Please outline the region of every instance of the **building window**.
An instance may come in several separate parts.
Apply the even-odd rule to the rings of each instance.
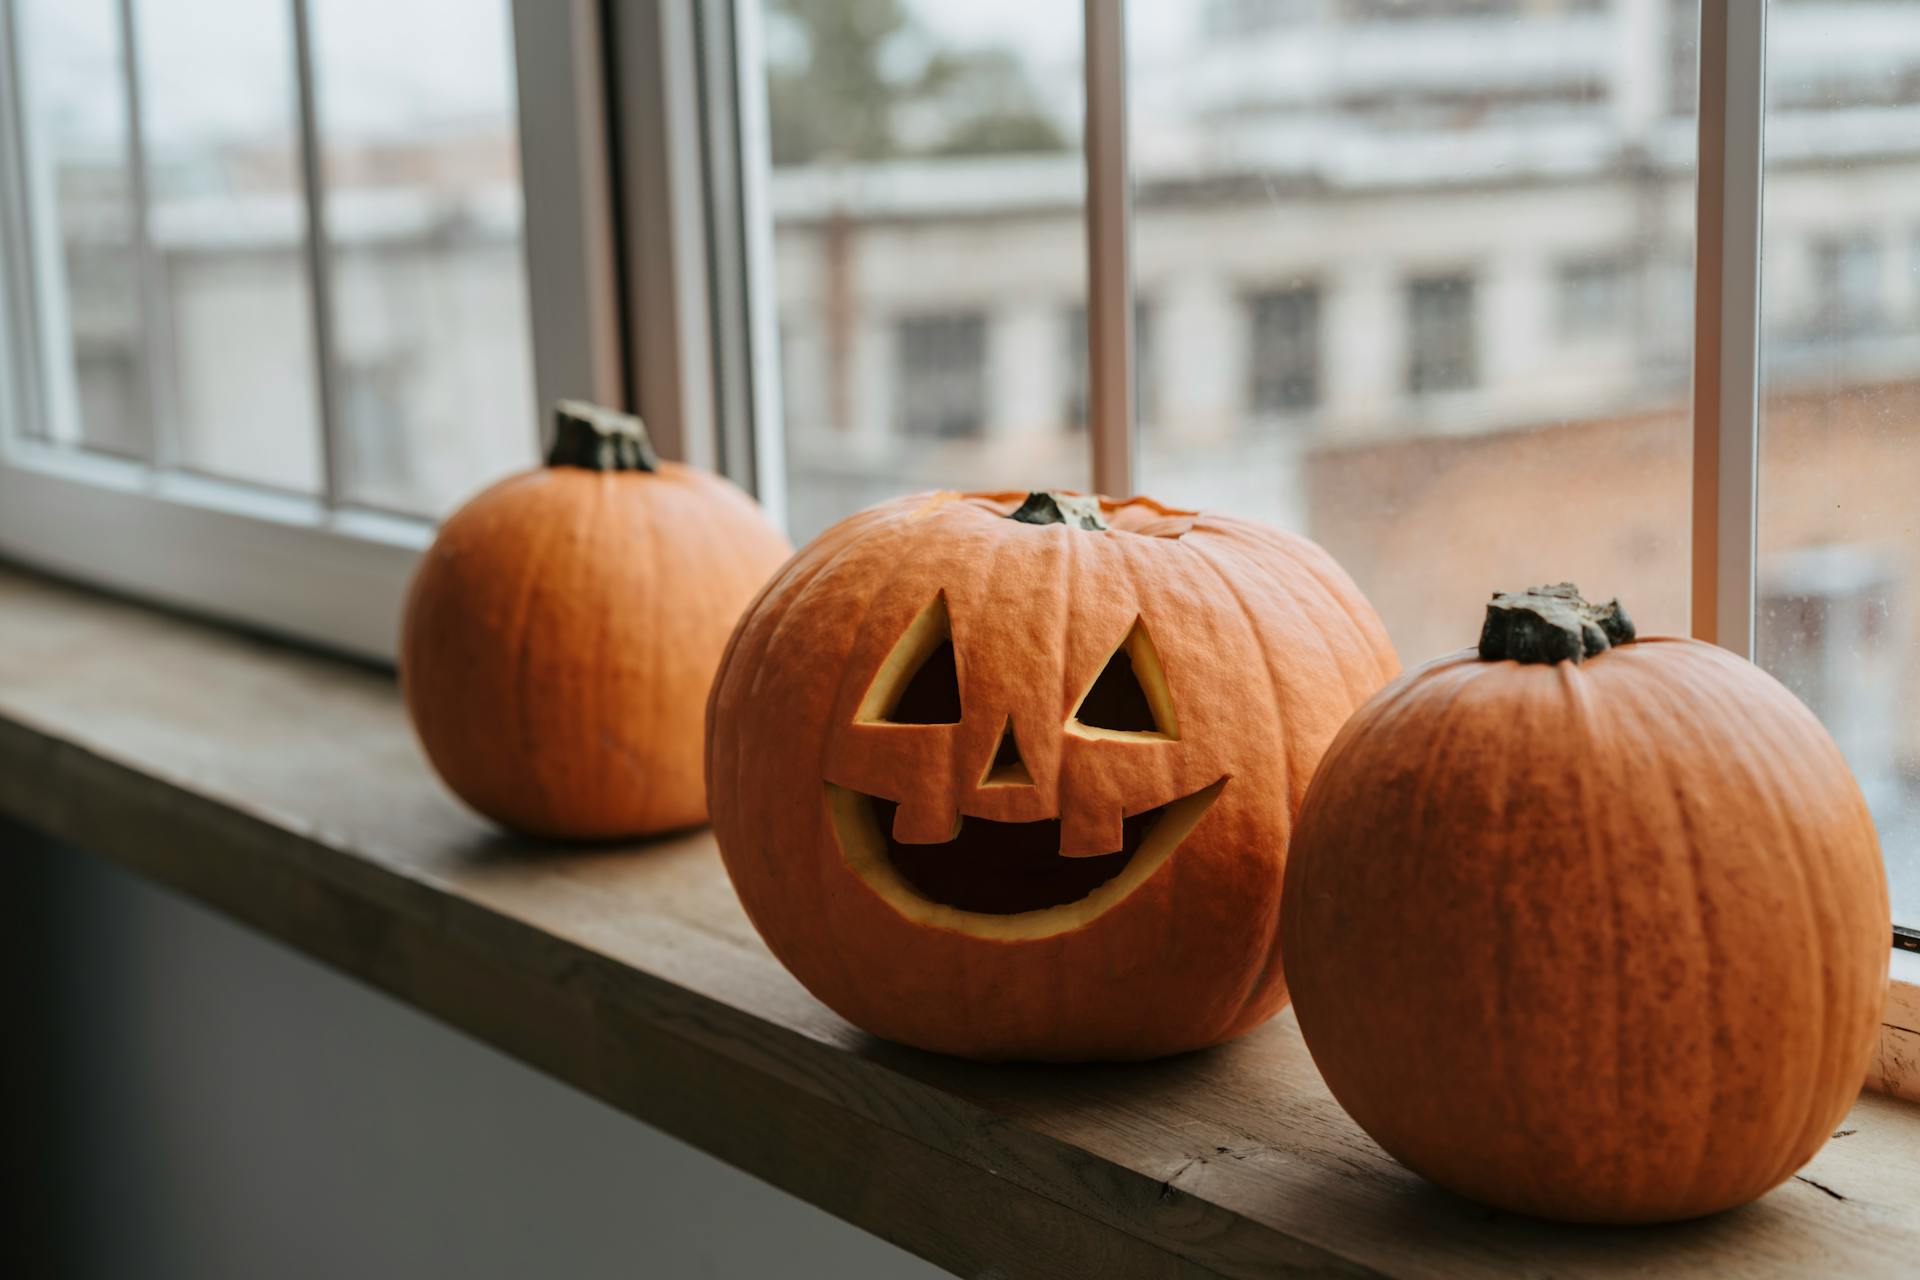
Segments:
[[[902,318],[896,325],[897,416],[902,432],[910,437],[969,438],[982,435],[986,406],[985,317],[978,313],[953,313]]]
[[[1477,347],[1475,330],[1474,281],[1468,275],[1445,275],[1414,278],[1408,286],[1408,390],[1415,395],[1471,388],[1477,384]]]
[[[1916,282],[1916,306],[1920,306],[1920,229],[1915,229],[1909,241],[1909,272],[1911,280]]]
[[[1212,0],[1203,11],[1202,28],[1209,39],[1222,43],[1263,35],[1288,24],[1309,21],[1317,16],[1315,0]]]
[[[1298,286],[1255,294],[1248,299],[1249,345],[1249,398],[1252,411],[1258,415],[1280,415],[1309,409],[1318,403],[1320,374],[1320,296],[1316,286]]]
[[[1901,654],[1912,653],[1910,611],[1902,597],[1906,586],[1898,563],[1871,545],[1828,543],[1771,553],[1761,564],[1757,603],[1758,622],[1766,637],[1767,668],[1820,717],[1840,746],[1876,814],[1884,821],[1897,813],[1906,820],[1887,824],[1889,831],[1904,831],[1920,813],[1920,803],[1903,780],[1902,700],[1887,693],[1902,686]]]
[[[1881,298],[1881,253],[1879,243],[1869,234],[1817,239],[1810,248],[1811,297],[1812,301],[1811,328],[1823,337],[1843,339],[1868,333],[1880,327],[1883,317]]]
[[[1558,269],[1557,296],[1558,329],[1563,339],[1581,339],[1619,335],[1628,329],[1631,309],[1631,277],[1627,261],[1615,255],[1564,262]]]
[[[1084,305],[1075,305],[1066,312],[1065,338],[1069,377],[1067,393],[1066,420],[1071,430],[1084,431],[1090,414],[1089,357],[1087,315]]]

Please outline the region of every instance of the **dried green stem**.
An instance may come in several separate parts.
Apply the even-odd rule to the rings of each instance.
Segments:
[[[1523,663],[1579,662],[1617,645],[1632,642],[1636,637],[1635,626],[1616,598],[1602,606],[1584,600],[1573,583],[1531,588],[1521,593],[1496,593],[1488,605],[1478,650],[1483,660],[1511,659]]]
[[[548,466],[572,466],[605,472],[628,471],[656,472],[660,463],[643,422],[638,417],[583,401],[563,399],[555,404],[555,435],[546,460]]]

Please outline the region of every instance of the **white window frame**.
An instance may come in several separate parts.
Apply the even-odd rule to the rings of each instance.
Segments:
[[[35,321],[35,298],[49,264],[35,262],[24,182],[27,134],[16,0],[0,0],[0,259],[0,278],[22,281],[0,303],[0,557],[105,588],[380,661],[392,661],[404,588],[432,532],[431,522],[360,510],[339,502],[338,437],[324,192],[320,185],[308,0],[285,0],[293,32],[299,146],[309,230],[306,265],[314,312],[316,385],[322,417],[323,489],[319,498],[305,498],[169,469],[168,423],[155,421],[153,464],[71,450],[28,437],[27,424],[53,424],[65,412],[59,388],[69,373],[54,366],[47,345],[63,340]],[[592,0],[512,0],[526,210],[525,235],[535,385],[540,405],[572,395],[623,406],[629,402],[621,320],[600,7]],[[132,0],[120,0],[137,262],[148,214],[140,167],[140,85]],[[655,429],[679,453],[681,422],[661,405]],[[137,266],[143,308],[158,303],[149,263]]]

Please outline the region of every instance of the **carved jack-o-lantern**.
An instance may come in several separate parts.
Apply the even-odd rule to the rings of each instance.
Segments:
[[[857,1025],[891,1040],[982,1059],[1128,1059],[1192,1049],[1236,1035],[1272,1015],[1287,999],[1274,932],[1291,822],[1322,751],[1349,714],[1399,669],[1378,618],[1343,572],[1316,545],[1253,522],[1159,506],[1049,495],[943,493],[896,500],[842,521],[789,561],[739,623],[709,704],[708,797],[721,852],[748,913],[775,953],[814,994]]]

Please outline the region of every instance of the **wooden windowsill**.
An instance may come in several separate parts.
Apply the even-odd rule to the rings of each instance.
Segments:
[[[1920,1109],[1869,1093],[1803,1174],[1755,1204],[1702,1222],[1641,1230],[1566,1229],[1489,1211],[1432,1189],[1387,1157],[1346,1118],[1320,1083],[1289,1014],[1231,1046],[1152,1065],[1096,1068],[982,1067],[900,1049],[861,1035],[811,1000],[767,953],[740,911],[706,833],[622,848],[554,849],[503,838],[457,807],[425,770],[388,677],[0,569],[0,811],[132,867],[350,973],[607,1102],[958,1273],[1001,1276],[1553,1275],[1904,1275],[1920,1255]]]

